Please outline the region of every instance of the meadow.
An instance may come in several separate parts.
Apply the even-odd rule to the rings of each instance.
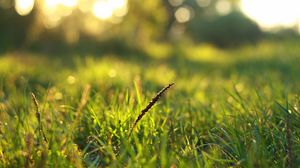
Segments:
[[[298,41],[263,41],[256,45],[248,45],[233,49],[218,49],[209,45],[182,45],[178,46],[160,45],[150,46],[142,56],[138,53],[120,54],[111,53],[99,54],[75,54],[63,57],[25,51],[3,53],[0,57],[0,167],[173,167],[300,167],[300,50]],[[141,119],[129,134],[137,117],[159,91],[172,82],[175,83]]]

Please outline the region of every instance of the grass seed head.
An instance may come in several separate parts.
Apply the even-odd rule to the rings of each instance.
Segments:
[[[163,94],[165,92],[173,85],[175,84],[173,83],[169,84],[169,85],[165,87],[156,94],[148,104],[141,112],[135,121],[130,131],[129,136],[131,136],[133,130],[137,124],[143,117],[153,106],[159,99]]]

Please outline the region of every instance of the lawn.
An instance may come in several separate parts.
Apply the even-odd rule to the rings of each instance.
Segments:
[[[0,167],[296,167],[300,165],[300,51],[298,41],[280,41],[276,42],[264,41],[256,45],[223,50],[208,45],[184,46],[153,45],[146,50],[146,54],[116,54],[112,53],[100,54],[75,54],[63,57],[25,51],[4,53],[0,57]],[[133,124],[141,112],[161,89],[173,82],[175,83],[141,119],[133,129]],[[36,98],[32,98],[32,92]]]

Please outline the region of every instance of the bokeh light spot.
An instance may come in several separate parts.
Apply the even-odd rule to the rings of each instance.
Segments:
[[[74,76],[70,75],[67,77],[67,82],[70,84],[74,84],[76,82],[76,78]]]
[[[191,17],[191,13],[190,10],[186,7],[180,7],[177,11],[176,9],[175,16],[176,20],[180,23],[184,23],[189,21]]]
[[[109,77],[112,78],[116,77],[117,73],[115,69],[110,69],[108,73]]]
[[[93,14],[98,18],[102,20],[106,20],[110,18],[111,16],[112,18],[113,12],[113,7],[110,2],[109,4],[107,1],[98,0],[100,1],[96,1],[93,7]]]
[[[221,15],[225,15],[231,12],[232,6],[231,8],[231,3],[227,0],[220,0],[216,3],[216,7],[215,5],[217,12]]]
[[[15,0],[15,9],[18,14],[22,16],[28,15],[32,10],[34,6],[34,0]]]

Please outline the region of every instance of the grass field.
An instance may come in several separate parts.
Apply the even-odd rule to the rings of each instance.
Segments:
[[[256,46],[247,46],[236,49],[221,50],[207,45],[186,47],[154,46],[148,50],[148,56],[107,54],[101,55],[76,55],[62,58],[27,52],[12,52],[0,56],[0,167],[173,167],[300,167],[300,53],[299,42],[283,41],[280,42],[262,42]],[[172,82],[176,83],[167,92],[137,124],[130,137],[129,133],[136,118],[158,91]],[[31,92],[35,94],[37,100],[32,100]]]

